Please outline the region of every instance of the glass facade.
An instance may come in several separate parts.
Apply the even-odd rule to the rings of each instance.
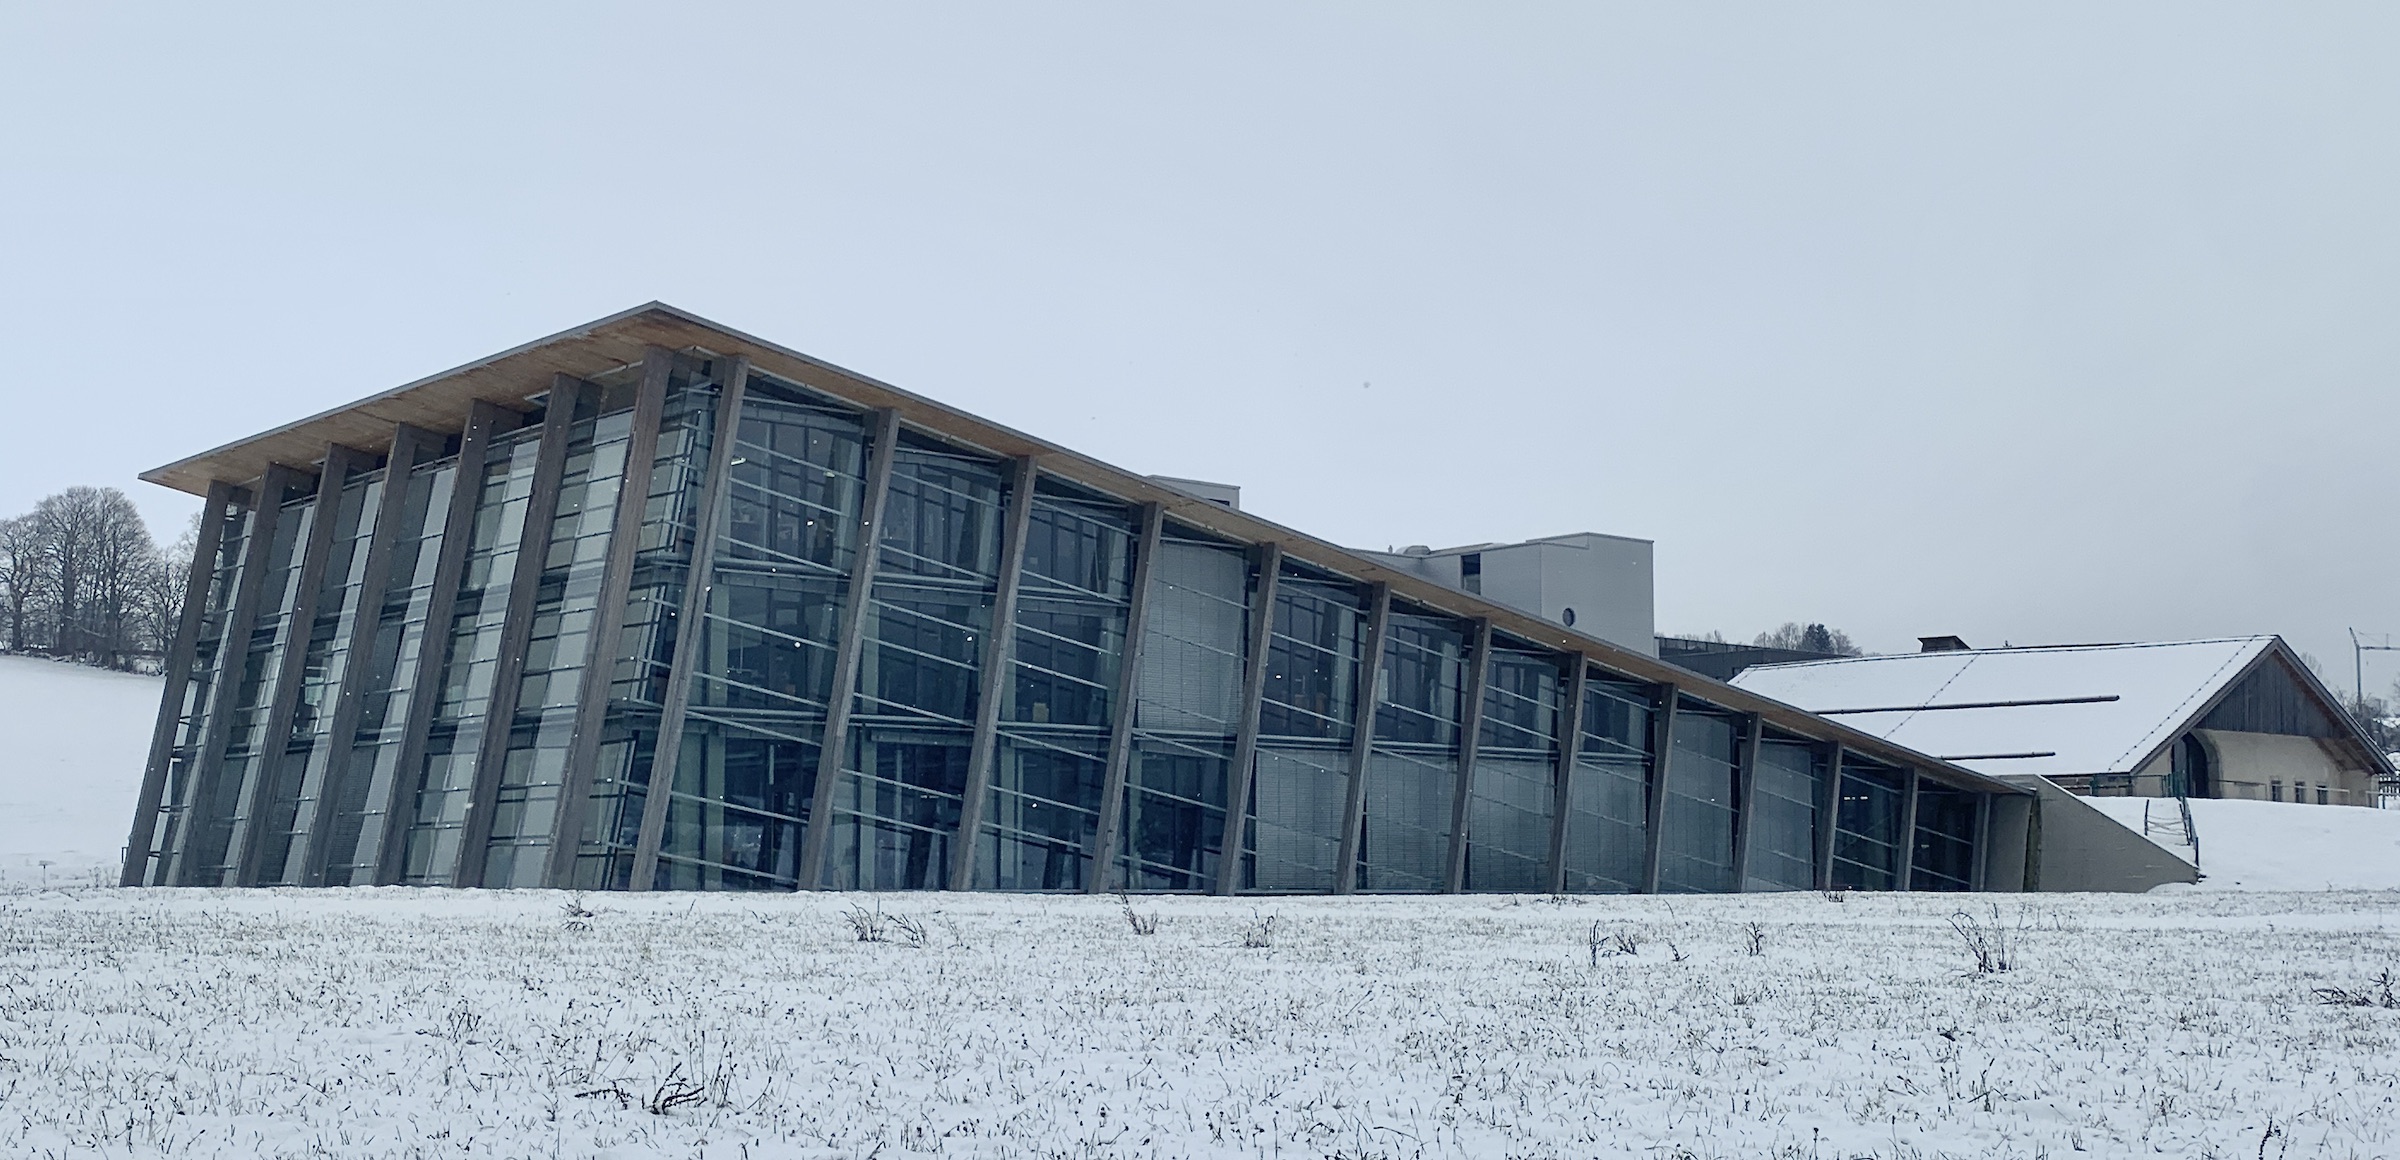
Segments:
[[[1871,763],[1853,755],[1845,756],[1840,774],[1831,880],[1836,889],[1893,890],[1899,883],[1905,847],[1902,831],[1907,785],[1906,771]]]
[[[1749,815],[1745,822],[1747,848],[1743,890],[1803,890],[1815,887],[1815,863],[1826,751],[1823,745],[1770,733],[1761,739],[1755,760]]]
[[[1390,613],[1369,758],[1357,881],[1359,890],[1399,892],[1438,891],[1445,886],[1460,763],[1469,652],[1474,633],[1470,623],[1396,604]]]
[[[1257,569],[1249,551],[1169,524],[1163,533],[1149,591],[1134,709],[1133,746],[1120,824],[1118,887],[1140,890],[1193,891],[1211,888],[1220,872],[1232,757],[1236,739]]]
[[[1568,681],[1561,656],[1501,639],[1497,642],[1487,665],[1483,714],[1470,789],[1464,889],[1476,891],[1538,892],[1548,890],[1551,835],[1556,811],[1558,741]]]
[[[1242,886],[1257,890],[1323,892],[1335,889],[1348,796],[1367,615],[1366,593],[1355,584],[1287,561],[1281,564],[1269,633],[1250,806],[1244,846]]]
[[[1648,804],[1655,777],[1654,720],[1660,703],[1655,687],[1595,677],[1587,679],[1580,745],[1569,794],[1565,859],[1565,887],[1571,892],[1619,893],[1643,890],[1649,827]]]
[[[1710,700],[1709,685],[1627,677],[1492,609],[1476,613],[1335,553],[1296,549],[1306,560],[1203,530],[1226,525],[1139,487],[1094,491],[1095,475],[947,439],[802,368],[782,379],[702,350],[650,351],[641,362],[526,396],[471,433],[407,431],[396,463],[336,452],[331,481],[289,467],[213,492],[208,556],[183,628],[190,659],[171,673],[126,880],[150,884],[550,886],[589,889],[1390,892],[1678,892],[1860,888],[1974,889],[1989,801],[1944,770],[1890,765],[1804,737]]]

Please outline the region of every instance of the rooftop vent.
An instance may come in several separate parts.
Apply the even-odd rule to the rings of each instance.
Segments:
[[[1953,635],[1920,636],[1920,651],[1924,653],[1959,651],[1972,651],[1971,647],[1960,637]]]

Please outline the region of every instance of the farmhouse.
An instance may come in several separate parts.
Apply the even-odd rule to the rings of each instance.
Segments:
[[[2037,775],[2082,794],[2253,799],[2335,805],[2375,805],[2394,775],[2389,760],[2278,636],[2172,642],[1974,649],[1952,637],[1927,637],[1927,651],[1897,656],[1848,658],[1750,667],[1733,678],[1734,684],[1993,776]]]
[[[1749,889],[2021,889],[2039,869],[2034,792],[1874,732],[1661,662],[1642,622],[1504,603],[1418,561],[1352,551],[1243,513],[1234,489],[1126,471],[660,304],[649,304],[168,465],[143,478],[206,498],[199,553],[122,871],[127,885],[426,885],[632,889],[948,889],[1207,892],[1726,891]],[[1562,548],[1619,560],[1639,542],[1569,537]]]

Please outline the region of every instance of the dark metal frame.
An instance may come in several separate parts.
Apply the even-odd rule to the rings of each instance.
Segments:
[[[158,815],[176,739],[183,719],[183,703],[189,692],[200,627],[206,618],[206,602],[220,548],[223,527],[236,487],[219,480],[208,487],[186,581],[185,594],[175,636],[166,654],[164,688],[120,875],[120,886],[139,886],[148,878],[149,862],[168,853],[156,849]]]

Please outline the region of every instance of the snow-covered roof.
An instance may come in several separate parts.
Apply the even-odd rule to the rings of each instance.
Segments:
[[[2189,726],[2220,692],[2277,642],[2270,636],[2176,642],[1949,651],[1756,666],[1736,675],[1732,684],[1986,774],[2074,774],[2131,772],[2157,748]]]

